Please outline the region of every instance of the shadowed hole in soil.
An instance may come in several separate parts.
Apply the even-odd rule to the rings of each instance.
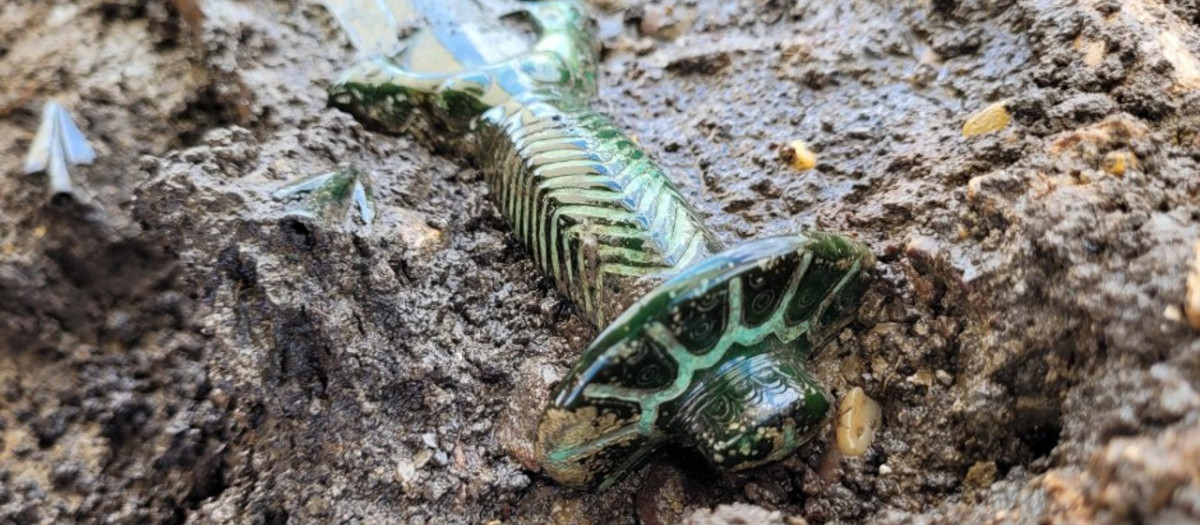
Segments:
[[[273,360],[265,375],[274,386],[284,385],[297,387],[308,397],[325,398],[329,380],[329,370],[332,365],[332,352],[331,343],[306,309],[302,308],[294,309],[288,308],[278,312],[275,316],[277,327],[274,333],[274,345]]]
[[[305,252],[312,252],[317,245],[317,240],[313,230],[304,218],[288,217],[280,221],[280,234],[286,244],[297,250]]]
[[[1035,460],[1048,456],[1058,444],[1061,436],[1062,424],[1058,417],[1031,425],[1018,432],[1018,436],[1034,456]]]
[[[177,120],[191,124],[179,128],[183,130],[177,134],[178,142],[182,148],[191,147],[201,143],[204,134],[210,130],[225,127],[243,121],[241,117],[245,110],[239,110],[238,104],[222,96],[218,87],[211,83],[197,93],[194,99],[189,102],[184,110],[177,115]]]

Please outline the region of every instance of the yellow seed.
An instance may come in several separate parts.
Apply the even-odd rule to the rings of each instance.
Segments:
[[[799,171],[807,171],[813,169],[816,165],[817,160],[815,154],[810,150],[805,142],[800,140],[796,140],[783,147],[780,152],[781,158],[793,168]]]
[[[1189,324],[1193,329],[1200,330],[1200,240],[1194,243],[1193,252],[1193,260],[1191,270],[1187,278],[1186,299],[1184,310],[1186,318]]]
[[[1117,177],[1122,177],[1128,169],[1138,169],[1139,163],[1136,155],[1128,151],[1122,150],[1108,153],[1104,158],[1103,163],[1103,167],[1106,172]]]
[[[1007,108],[1007,101],[1001,101],[987,107],[970,117],[963,126],[962,132],[964,137],[968,137],[1000,131],[1007,127],[1011,122],[1011,115]]]
[[[840,405],[838,423],[836,427],[837,446],[840,452],[846,457],[859,457],[866,453],[873,441],[876,433],[882,424],[882,415],[879,403],[867,396],[862,388],[854,387],[842,400]]]

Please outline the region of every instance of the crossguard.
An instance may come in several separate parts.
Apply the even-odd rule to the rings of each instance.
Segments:
[[[628,309],[595,340],[558,387],[537,433],[543,466],[557,480],[575,486],[607,488],[661,444],[672,442],[692,446],[718,468],[737,471],[780,459],[811,438],[826,417],[831,400],[803,365],[811,352],[848,323],[867,282],[863,271],[873,265],[873,256],[862,246],[837,235],[813,233],[752,241],[709,258],[660,285]]]
[[[586,100],[596,94],[597,49],[594,44],[594,25],[577,1],[559,1],[530,2],[509,16],[524,16],[533,23],[537,38],[527,53],[476,69],[444,74],[407,71],[391,58],[375,57],[361,62],[340,74],[330,90],[331,103],[361,117],[366,118],[393,132],[407,131],[415,116],[425,116],[448,132],[463,133],[471,130],[471,122],[489,109],[499,106],[522,94],[537,91],[551,96]]]

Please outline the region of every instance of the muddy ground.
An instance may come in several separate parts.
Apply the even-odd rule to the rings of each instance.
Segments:
[[[778,465],[737,475],[713,473],[686,451],[670,450],[613,490],[594,495],[563,490],[531,468],[529,431],[548,389],[593,335],[523,255],[469,163],[407,137],[376,133],[326,105],[324,85],[354,54],[336,25],[317,1],[4,0],[0,8],[0,522],[237,523],[385,522],[438,523],[808,523],[1192,523],[1200,521],[1200,334],[1186,323],[1186,278],[1200,226],[1200,3],[1181,0],[921,0],[594,2],[605,46],[600,107],[638,137],[727,242],[809,228],[852,232],[879,256],[878,278],[855,322],[818,356],[813,366],[835,395],[860,386],[884,406],[884,427],[866,457],[839,458],[828,433]],[[44,176],[19,171],[47,99],[69,106],[100,156],[95,165],[73,168],[83,202],[46,202]],[[380,212],[374,224],[297,219],[269,194],[286,183],[351,162],[371,170]],[[968,116],[999,101],[1012,117],[1006,128],[968,138],[961,131]],[[797,173],[778,158],[779,145],[806,140],[819,156],[815,170]]]

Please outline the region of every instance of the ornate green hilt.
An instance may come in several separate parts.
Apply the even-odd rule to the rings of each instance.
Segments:
[[[601,333],[557,387],[538,427],[538,449],[543,469],[561,483],[584,487],[609,486],[661,444],[675,442],[695,447],[716,467],[737,470],[780,459],[810,438],[826,417],[831,400],[804,367],[810,353],[849,321],[866,283],[863,272],[874,263],[869,250],[838,234],[812,233],[757,240],[726,251],[657,165],[613,123],[587,105],[596,92],[597,53],[590,20],[575,1],[544,1],[524,4],[539,37],[531,49],[506,60],[449,73],[414,72],[402,66],[406,58],[368,60],[345,73],[330,90],[333,104],[394,130],[404,130],[416,119],[438,132],[468,137],[497,204],[540,268]]]

